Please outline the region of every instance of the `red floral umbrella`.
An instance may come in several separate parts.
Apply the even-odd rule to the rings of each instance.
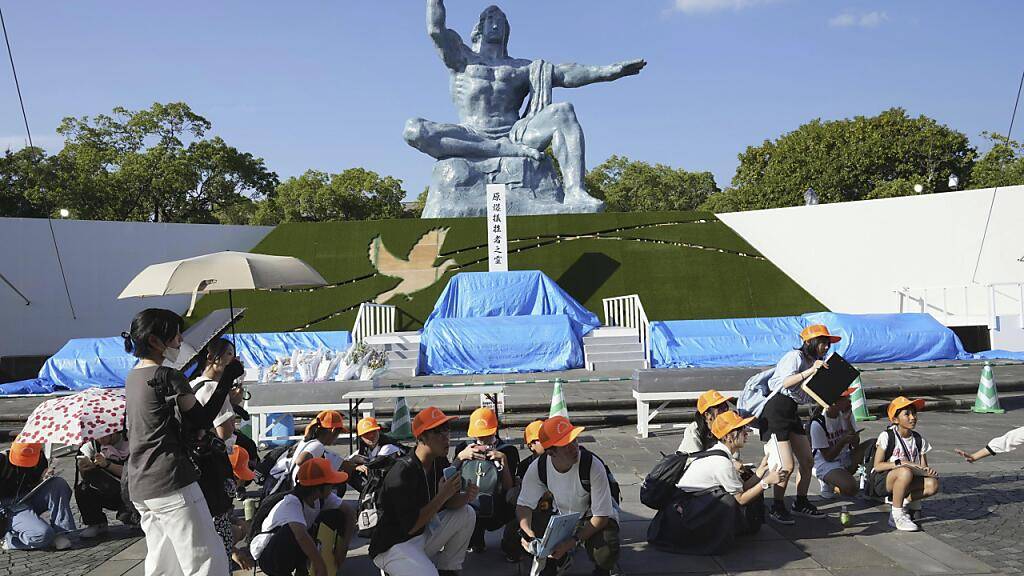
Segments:
[[[19,437],[20,442],[58,443],[68,445],[80,445],[92,440],[121,431],[124,427],[126,401],[124,389],[91,388],[74,395],[51,399],[42,403],[33,411]]]

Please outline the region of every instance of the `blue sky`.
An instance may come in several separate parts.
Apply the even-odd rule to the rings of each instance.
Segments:
[[[613,154],[695,170],[712,170],[722,188],[733,178],[739,152],[817,117],[829,119],[872,114],[896,105],[933,117],[966,134],[981,147],[980,131],[1006,131],[1024,60],[1019,39],[1024,3],[1015,1],[645,0],[503,0],[512,25],[510,52],[516,57],[599,64],[643,56],[650,64],[639,77],[556,93],[555,100],[573,102],[586,132],[588,165],[594,166]],[[55,153],[61,144],[54,130],[63,116],[108,113],[115,106],[142,109],[154,102],[185,101],[213,123],[213,132],[234,146],[262,157],[283,179],[313,168],[334,172],[357,165],[400,178],[413,197],[428,183],[432,160],[407,146],[400,136],[405,119],[417,116],[439,121],[456,120],[447,92],[448,76],[425,33],[424,1],[416,0],[149,2],[84,0],[75,2],[2,2],[35,141]],[[0,147],[23,145],[24,130],[7,62],[0,69]],[[487,1],[448,0],[449,25],[466,37]]]

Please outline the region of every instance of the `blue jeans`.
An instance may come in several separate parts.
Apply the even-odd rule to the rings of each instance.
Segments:
[[[18,550],[42,549],[51,546],[57,534],[77,530],[70,503],[72,494],[71,488],[63,478],[54,477],[38,490],[30,499],[14,508],[10,528],[4,537],[8,548]],[[49,511],[50,522],[43,520],[40,515]]]

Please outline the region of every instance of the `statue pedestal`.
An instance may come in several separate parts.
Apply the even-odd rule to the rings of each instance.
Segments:
[[[422,217],[429,218],[481,217],[486,215],[486,184],[507,184],[507,196],[509,216],[569,213],[590,213],[603,211],[603,204],[566,204],[558,173],[550,159],[546,157],[540,161],[524,157],[504,157],[478,160],[472,159],[454,158],[438,161],[434,167],[431,183]]]

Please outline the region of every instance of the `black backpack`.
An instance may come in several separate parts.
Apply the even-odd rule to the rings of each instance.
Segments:
[[[280,491],[262,500],[254,515],[250,525],[247,539],[250,544],[254,537],[264,533],[262,530],[262,525],[273,509],[285,497],[293,493],[291,491]]]
[[[600,458],[588,450],[580,446],[579,477],[583,487],[589,494],[591,491],[591,485],[590,474],[593,462],[595,458],[602,463],[605,467],[612,498],[616,504],[621,503],[621,492],[620,487],[613,474]],[[547,459],[548,455],[546,453],[541,455],[537,458],[538,474],[541,483],[547,487]]]
[[[269,480],[273,480],[270,473],[279,460],[286,454],[292,457],[294,448],[298,445],[298,441],[290,441],[282,446],[276,447],[266,454],[260,460],[253,468],[256,477],[255,480],[257,484],[264,485]]]
[[[640,499],[643,504],[655,510],[661,510],[671,503],[678,490],[676,486],[686,469],[693,461],[710,456],[719,456],[731,458],[728,454],[721,450],[708,450],[691,454],[677,452],[667,455],[663,454],[663,458],[645,478],[640,488]]]
[[[379,456],[366,463],[369,472],[360,493],[357,520],[358,536],[367,539],[371,537],[379,520],[379,510],[381,506],[381,488],[388,473],[398,459],[409,453],[410,449],[400,444],[392,443],[400,448],[400,452],[395,453],[385,456]]]

